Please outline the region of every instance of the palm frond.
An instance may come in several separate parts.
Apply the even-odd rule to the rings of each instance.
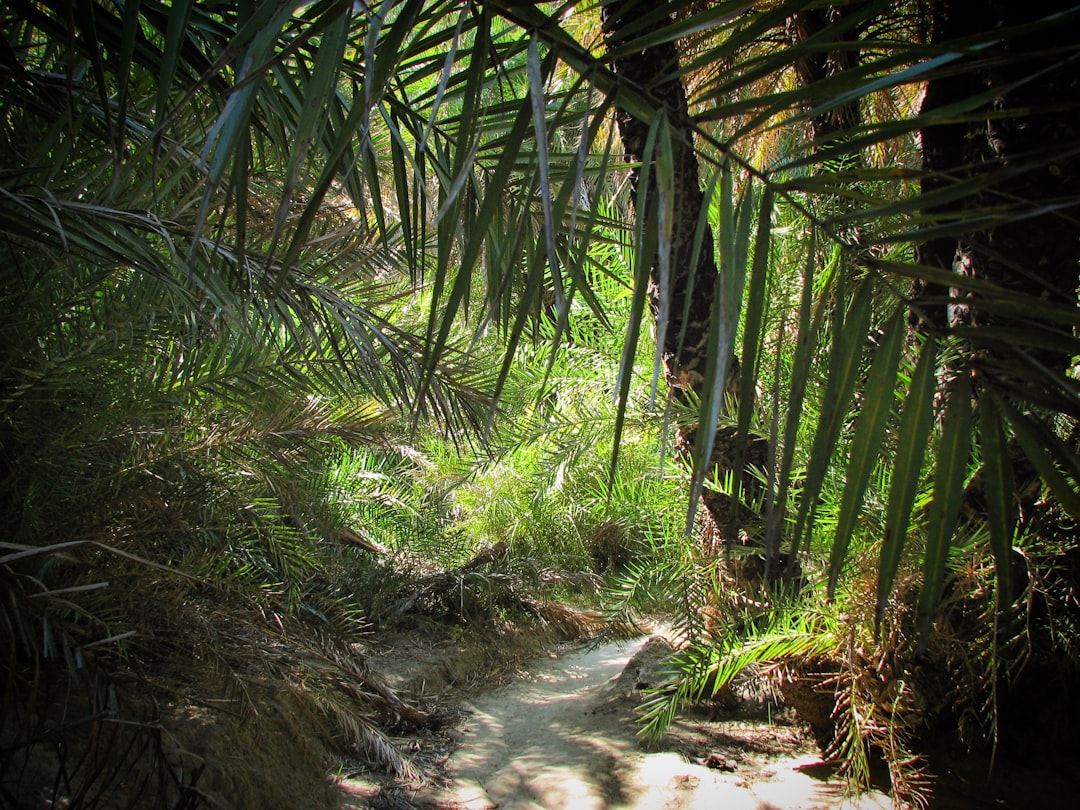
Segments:
[[[709,635],[674,654],[669,661],[670,668],[666,683],[651,690],[648,697],[638,710],[641,724],[638,735],[649,742],[655,742],[661,738],[681,707],[693,702],[709,700],[730,687],[745,670],[756,667],[762,670],[781,666],[785,661],[812,659],[835,651],[840,641],[835,629],[826,617],[809,611],[793,611],[786,613],[777,611],[770,616],[766,627],[757,630],[758,621],[748,616],[741,629],[724,636]]]

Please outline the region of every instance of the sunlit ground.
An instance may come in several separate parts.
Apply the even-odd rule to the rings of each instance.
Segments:
[[[608,708],[603,695],[640,645],[635,646],[613,644],[546,663],[529,680],[478,698],[451,766],[456,778],[454,787],[439,799],[440,806],[474,809],[498,807],[502,810],[600,810],[622,808],[637,810],[743,810],[833,808],[890,808],[892,803],[881,793],[846,798],[841,782],[818,777],[820,758],[811,752],[773,757],[752,766],[742,763],[728,773],[693,762],[678,753],[641,750],[634,737],[634,729],[625,712]]]

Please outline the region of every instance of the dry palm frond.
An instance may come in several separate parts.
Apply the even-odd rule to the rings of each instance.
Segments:
[[[133,631],[111,633],[100,617],[68,600],[95,589],[43,590],[38,579],[19,575],[6,565],[0,567],[0,581],[7,587],[0,622],[9,650],[0,663],[0,679],[4,684],[0,706],[0,799],[21,806],[31,799],[57,806],[70,802],[87,806],[194,808],[204,806],[197,786],[202,772],[198,761],[177,756],[162,739],[159,714],[146,694],[117,668],[116,646],[130,641]]]
[[[823,686],[829,687],[834,697],[832,714],[833,738],[826,751],[826,756],[838,762],[850,786],[856,790],[867,790],[876,783],[874,771],[884,765],[887,770],[890,789],[895,802],[902,806],[925,807],[932,793],[933,780],[924,757],[915,751],[920,730],[908,710],[911,686],[901,677],[891,681],[890,668],[883,660],[896,652],[885,647],[878,648],[876,660],[853,646],[838,660],[839,672],[824,681]]]
[[[553,628],[558,636],[565,639],[591,638],[610,626],[599,611],[581,609],[550,599],[540,599],[521,596],[521,604],[541,621],[543,625]]]
[[[511,559],[507,544],[501,543],[482,550],[469,561],[455,569],[428,574],[406,583],[387,599],[388,604],[377,617],[380,622],[396,621],[417,615],[477,626],[497,626],[509,619],[534,620],[553,629],[562,639],[590,637],[598,633],[604,624],[598,612],[575,608],[543,595],[544,591],[568,584],[595,590],[597,586],[597,576],[583,572],[561,572],[528,560]]]
[[[0,625],[13,644],[0,666],[4,678],[2,734],[7,754],[0,768],[0,793],[23,797],[50,785],[53,798],[120,796],[120,781],[134,798],[154,806],[195,807],[204,789],[212,793],[262,781],[273,791],[273,780],[264,773],[250,779],[241,776],[245,768],[260,769],[259,761],[237,762],[247,738],[260,728],[268,751],[297,733],[307,737],[301,749],[334,748],[363,755],[389,771],[413,779],[418,773],[395,744],[390,731],[432,725],[437,719],[395,692],[367,666],[359,634],[349,635],[316,619],[302,620],[268,598],[213,588],[211,584],[165,574],[163,567],[149,568],[130,553],[99,557],[95,564],[102,581],[48,590],[41,577],[27,576],[26,567],[52,556],[54,568],[75,564],[75,553],[97,549],[91,542],[54,548],[14,550],[4,556],[0,576],[8,587],[0,611]],[[206,726],[227,728],[238,722],[243,730],[227,750],[197,729]],[[324,719],[306,725],[292,716]],[[230,762],[224,775],[220,762]]]
[[[388,686],[385,681],[366,665],[364,647],[315,622],[306,621],[282,612],[267,610],[233,599],[226,605],[211,603],[195,647],[205,655],[211,648],[216,655],[219,683],[233,684],[230,691],[246,695],[242,703],[230,700],[220,704],[253,719],[260,711],[265,689],[286,690],[294,710],[321,720],[317,725],[327,746],[348,755],[365,757],[378,767],[409,780],[420,778],[416,768],[395,743],[391,731],[427,727],[440,722],[439,717],[423,710]],[[188,695],[188,700],[201,700],[197,693]],[[187,677],[199,677],[193,671]]]

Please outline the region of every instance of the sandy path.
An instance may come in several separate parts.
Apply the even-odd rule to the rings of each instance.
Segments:
[[[807,772],[820,760],[808,749],[779,756],[741,758],[732,772],[711,769],[672,752],[647,752],[638,747],[628,706],[615,694],[625,682],[616,680],[645,639],[632,643],[613,643],[568,654],[533,667],[528,679],[493,691],[474,700],[458,749],[449,762],[454,784],[431,802],[438,807],[465,810],[597,810],[621,808],[668,810],[712,809],[739,810],[834,808],[889,808],[889,799],[877,793],[846,801],[839,783],[815,778]]]

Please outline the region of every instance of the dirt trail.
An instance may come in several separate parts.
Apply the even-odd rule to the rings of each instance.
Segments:
[[[625,695],[641,677],[627,661],[642,649],[644,639],[576,651],[534,666],[527,679],[482,695],[471,702],[469,718],[449,765],[454,784],[436,795],[420,796],[422,805],[461,810],[616,810],[688,810],[692,808],[736,810],[835,808],[889,808],[891,802],[879,793],[845,800],[842,784],[824,777],[819,757],[794,726],[744,721],[680,724],[664,739],[668,750],[644,751],[636,741],[630,702]]]

